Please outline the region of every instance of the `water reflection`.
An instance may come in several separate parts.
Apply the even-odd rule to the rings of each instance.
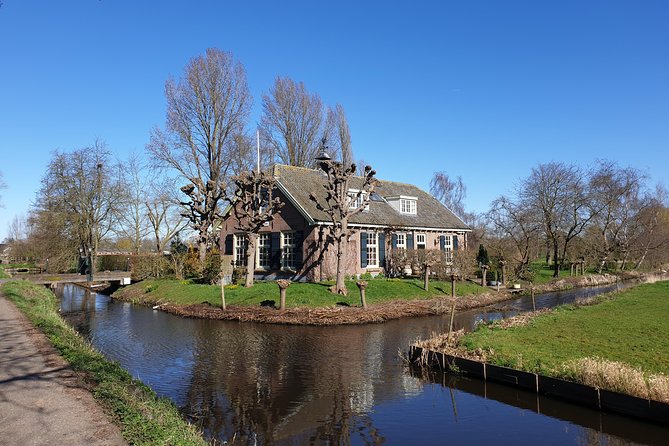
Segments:
[[[413,340],[447,329],[448,317],[415,318],[375,325],[343,327],[303,327],[186,319],[111,300],[105,296],[87,293],[79,288],[69,285],[62,293],[62,312],[78,331],[90,338],[95,346],[161,395],[171,398],[188,418],[202,428],[208,437],[240,444],[452,444],[489,441],[520,444],[580,444],[587,435],[598,436],[602,428],[547,412],[542,401],[540,410],[523,402],[514,405],[514,398],[491,398],[490,383],[483,391],[471,389],[472,384],[466,381],[445,385],[405,369],[398,356],[398,350],[405,350]],[[477,320],[502,317],[526,309],[528,302],[520,299],[484,312],[477,311],[458,314],[456,327],[471,328]],[[620,437],[646,444],[647,436],[635,433],[659,428],[630,420]],[[592,417],[586,409],[566,404],[566,411],[577,417]],[[541,296],[536,304],[550,305]],[[552,299],[574,299],[561,295]]]

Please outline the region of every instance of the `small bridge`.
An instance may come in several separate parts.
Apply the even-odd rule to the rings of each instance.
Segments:
[[[52,274],[48,273],[30,274],[23,274],[19,273],[12,276],[13,279],[23,279],[37,284],[50,285],[55,285],[61,283],[85,283],[89,281],[88,275],[74,274]],[[131,282],[130,272],[124,271],[106,271],[94,273],[92,282],[119,282],[119,285],[129,285]]]

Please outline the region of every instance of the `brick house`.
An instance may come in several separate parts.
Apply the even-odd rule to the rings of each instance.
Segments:
[[[368,206],[349,221],[349,227],[355,229],[355,233],[348,238],[346,275],[375,274],[383,272],[386,265],[386,253],[394,249],[441,249],[449,259],[455,250],[467,247],[467,235],[471,230],[462,221],[434,197],[413,185],[379,180]],[[275,164],[272,170],[276,183],[275,195],[285,204],[273,220],[260,231],[256,256],[256,279],[288,278],[295,281],[316,281],[336,276],[336,246],[328,241],[327,227],[331,222],[325,213],[318,210],[308,196],[312,192],[324,202],[326,176],[319,170]],[[237,266],[245,266],[246,241],[243,233],[234,229],[237,223],[232,210],[228,209],[221,227],[221,250]],[[351,180],[350,195],[356,195],[355,184],[363,181],[358,177]]]

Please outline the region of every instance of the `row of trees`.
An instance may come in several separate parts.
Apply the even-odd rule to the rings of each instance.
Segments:
[[[154,128],[146,148],[150,163],[136,156],[122,162],[114,159],[102,141],[69,153],[55,152],[44,176],[34,208],[24,221],[16,218],[9,236],[32,252],[30,256],[66,264],[78,252],[92,268],[98,250],[107,240],[116,239],[118,248],[137,253],[148,249],[160,252],[177,233],[188,230],[193,235],[202,265],[208,253],[218,242],[218,227],[225,205],[236,200],[251,200],[245,219],[255,225],[269,217],[255,207],[272,187],[267,177],[248,175],[255,169],[255,145],[248,121],[252,101],[244,68],[230,53],[209,48],[204,55],[191,59],[180,78],[166,81],[166,126]],[[474,215],[464,211],[466,188],[461,178],[451,179],[446,172],[435,172],[429,191],[474,229],[468,244],[475,246],[485,239],[502,256],[515,259],[520,274],[543,247],[548,262],[552,257],[556,276],[565,262],[578,256],[596,256],[601,269],[611,260],[620,260],[623,268],[640,266],[650,255],[666,245],[666,207],[664,190],[646,188],[646,178],[634,169],[622,168],[604,161],[589,171],[560,163],[540,164],[510,195],[497,198],[488,214]],[[354,170],[350,133],[343,106],[326,107],[318,95],[308,92],[303,84],[286,77],[277,77],[271,89],[262,97],[262,116],[258,127],[263,149],[259,163],[262,170],[275,162],[314,168],[320,142],[327,139],[335,160],[347,175],[332,174],[328,202],[316,204],[339,215],[332,238],[336,242],[345,237],[349,198],[343,185]],[[371,169],[358,173],[371,180]],[[334,168],[335,164],[320,165],[325,170]],[[238,228],[252,235],[253,228]]]
[[[488,223],[487,240],[499,257],[513,261],[517,275],[522,276],[532,260],[543,254],[547,263],[552,262],[555,278],[567,263],[587,260],[601,271],[611,265],[619,269],[636,269],[643,265],[654,266],[667,261],[667,249],[669,245],[669,216],[666,191],[660,187],[650,188],[646,177],[637,169],[620,167],[611,161],[600,161],[594,167],[587,169],[563,163],[540,164],[532,170],[529,176],[521,181],[511,195],[496,198],[484,218]]]
[[[150,162],[146,163],[138,155],[123,161],[113,160],[107,146],[100,141],[69,153],[55,152],[46,172],[34,207],[27,218],[16,217],[10,238],[26,257],[51,258],[51,265],[71,263],[72,252],[78,252],[92,266],[100,245],[113,239],[119,242],[116,247],[137,253],[146,249],[147,241],[151,239],[154,250],[160,252],[175,235],[187,228],[197,244],[200,262],[204,264],[207,252],[217,245],[219,224],[226,203],[241,198],[234,193],[243,175],[254,170],[256,151],[248,121],[252,98],[248,88],[245,69],[231,54],[217,49],[208,49],[204,55],[193,58],[186,66],[181,78],[166,81],[165,92],[167,105],[165,127],[153,129],[146,151]],[[304,85],[286,77],[277,77],[272,88],[262,98],[263,114],[258,127],[263,149],[259,163],[263,169],[276,162],[312,168],[322,138],[328,138],[334,157],[348,163],[353,159],[349,129],[343,106],[326,107],[318,95],[307,91]]]

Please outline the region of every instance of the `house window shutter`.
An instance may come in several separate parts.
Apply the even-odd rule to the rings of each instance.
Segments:
[[[302,266],[303,258],[303,231],[296,231],[294,234],[295,254],[294,252],[295,260],[295,268],[299,270]]]
[[[453,250],[456,251],[458,250],[458,237],[459,236],[455,235],[453,237]]]
[[[440,237],[439,235],[440,249],[441,251],[445,251],[446,241],[446,237],[445,235],[441,235]]]
[[[406,236],[406,243],[407,249],[414,249],[413,235],[412,233],[408,233]]]
[[[271,256],[270,261],[270,269],[277,270],[281,268],[281,239],[280,241],[281,233],[279,232],[271,232],[270,249]]]
[[[232,234],[228,234],[225,238],[224,255],[233,255],[233,236]]]
[[[367,265],[367,233],[365,232],[361,232],[360,235],[360,251],[361,267],[366,269]]]
[[[379,262],[379,266],[385,268],[385,234],[381,231],[378,236],[378,244]]]
[[[396,249],[397,247],[397,234],[391,234],[391,245],[392,249]]]

